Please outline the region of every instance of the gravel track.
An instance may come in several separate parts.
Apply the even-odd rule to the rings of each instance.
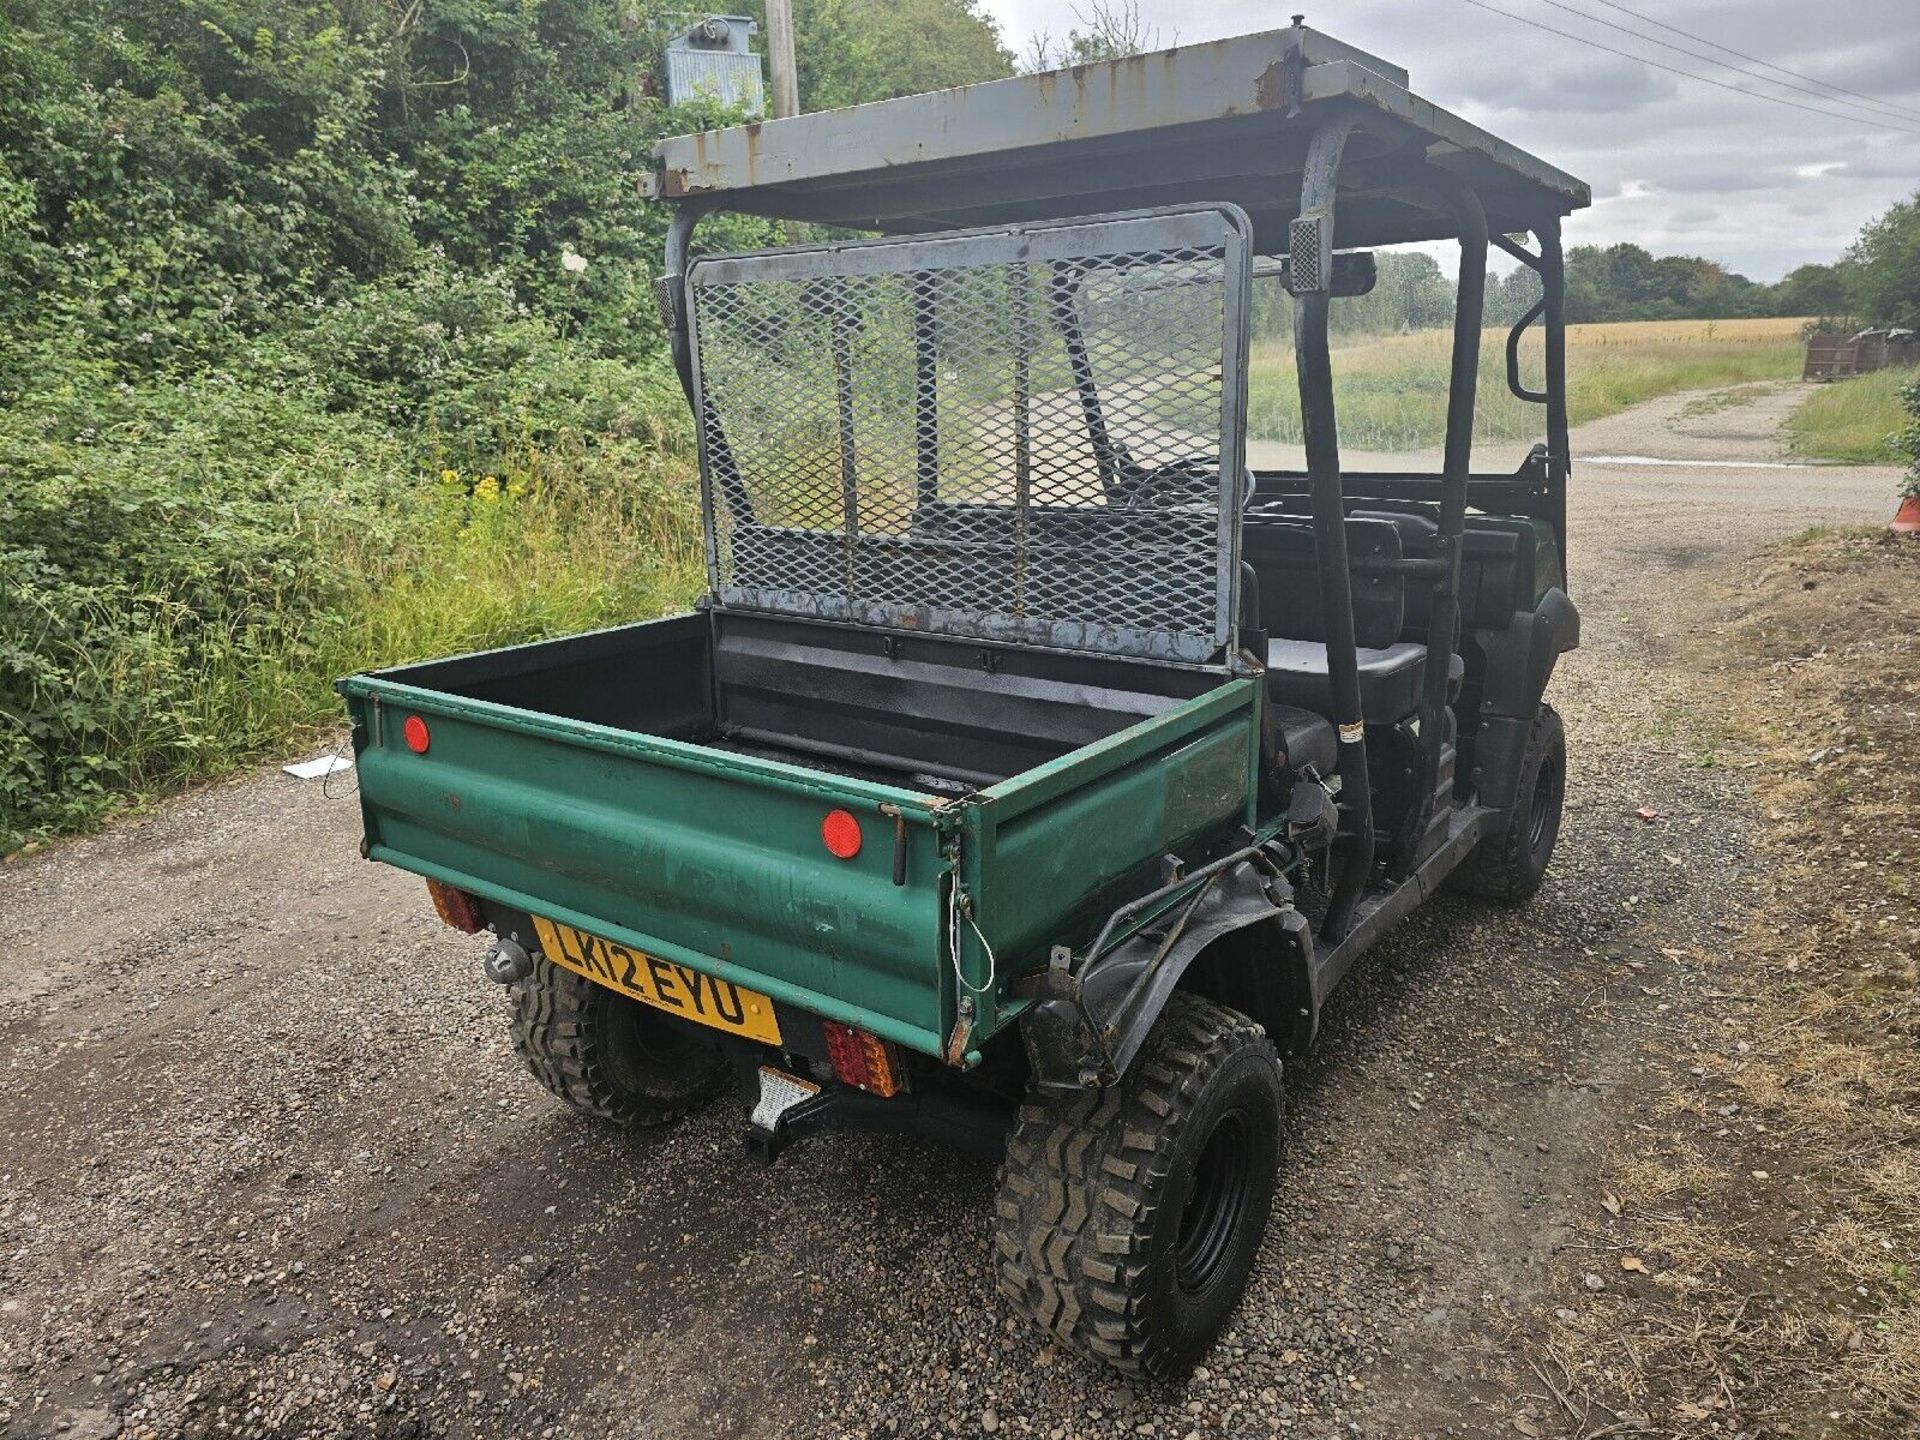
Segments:
[[[741,1155],[739,1109],[720,1104],[667,1134],[628,1138],[595,1130],[536,1089],[508,1048],[504,996],[478,976],[476,944],[437,925],[417,880],[357,860],[358,813],[349,796],[269,772],[191,793],[139,818],[0,868],[0,929],[13,951],[0,979],[0,1435],[240,1436],[1391,1435],[1507,1433],[1514,1414],[1556,1434],[1515,1384],[1513,1340],[1536,1314],[1584,1300],[1553,1291],[1554,1262],[1591,1209],[1605,1158],[1634,1149],[1641,1091],[1722,1015],[1668,951],[1724,945],[1753,879],[1738,781],[1705,767],[1674,642],[1707,614],[1688,577],[1810,523],[1883,519],[1893,505],[1890,470],[1685,466],[1580,465],[1574,490],[1572,576],[1586,631],[1551,690],[1568,723],[1572,775],[1561,849],[1542,895],[1518,913],[1447,899],[1413,917],[1360,965],[1331,1008],[1320,1047],[1290,1075],[1289,1140],[1277,1208],[1248,1298],[1215,1351],[1184,1386],[1134,1389],[1009,1320],[993,1296],[987,1254],[992,1168],[901,1139],[858,1135],[799,1146],[769,1171]],[[1795,387],[1746,389],[1718,408],[1677,396],[1581,429],[1574,452],[1719,462],[1781,458],[1774,434]]]

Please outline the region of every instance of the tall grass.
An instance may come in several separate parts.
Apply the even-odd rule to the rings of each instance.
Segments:
[[[266,603],[211,617],[198,597],[161,579],[134,594],[118,589],[63,613],[30,591],[25,602],[48,608],[39,627],[47,670],[46,691],[26,696],[29,715],[74,713],[72,739],[61,742],[50,784],[30,782],[40,768],[28,754],[11,757],[21,768],[0,791],[0,854],[35,836],[75,828],[132,800],[215,776],[262,755],[281,755],[337,728],[342,712],[331,681],[357,670],[645,619],[690,604],[702,585],[696,486],[686,459],[650,446],[625,443],[600,452],[577,446],[559,454],[518,446],[495,474],[387,475],[387,502],[289,507],[287,550],[296,557]]]
[[[571,633],[686,608],[701,588],[695,482],[683,466],[662,462],[637,472],[595,473],[574,459],[525,452],[510,457],[499,476],[464,477],[451,472],[426,485],[396,543],[345,524],[323,539],[353,578],[345,595],[328,608],[316,607],[271,647],[252,645],[243,634],[205,647],[185,718],[196,732],[229,737],[231,758],[284,747],[288,737],[332,729],[340,720],[332,679],[359,670]],[[161,786],[194,777],[195,757],[150,734],[143,739],[158,765],[138,764]]]
[[[1568,408],[1573,424],[1600,418],[1678,390],[1797,376],[1801,357],[1800,320],[1770,320],[1640,322],[1571,326],[1568,330]],[[1452,335],[1443,331],[1423,331],[1338,346],[1332,356],[1340,438],[1349,447],[1388,451],[1432,448],[1443,442]],[[1292,443],[1301,441],[1297,385],[1290,344],[1266,340],[1254,346],[1249,375],[1249,438]],[[1543,435],[1543,408],[1513,397],[1506,384],[1504,333],[1488,332],[1482,338],[1475,422],[1476,438],[1489,441],[1535,439]],[[1522,382],[1535,389],[1543,386],[1543,344],[1536,329],[1529,331],[1521,347]]]
[[[1786,426],[1794,451],[1810,457],[1869,464],[1895,463],[1901,459],[1892,440],[1908,419],[1900,397],[1901,388],[1916,378],[1913,370],[1885,370],[1826,384],[1814,389],[1791,414]]]
[[[592,476],[547,456],[518,456],[498,483],[442,495],[428,510],[410,544],[396,555],[365,551],[343,536],[348,561],[367,578],[363,591],[328,641],[327,667],[335,672],[560,634],[689,605],[698,590],[698,520],[693,476],[683,468],[661,462],[650,472]]]

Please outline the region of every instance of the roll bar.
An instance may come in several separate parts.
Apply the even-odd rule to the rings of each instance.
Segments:
[[[1339,742],[1337,763],[1345,854],[1321,931],[1326,941],[1337,941],[1347,930],[1360,897],[1371,877],[1375,844],[1364,718],[1361,697],[1329,342],[1331,251],[1338,173],[1352,123],[1342,120],[1318,127],[1310,142],[1302,177],[1299,212],[1290,229],[1296,366],[1332,707]]]
[[[1439,477],[1365,476],[1364,492],[1439,500],[1436,552],[1418,570],[1433,583],[1419,724],[1424,798],[1393,842],[1386,869],[1393,879],[1409,874],[1432,811],[1448,736],[1445,715],[1460,621],[1459,582],[1466,511],[1471,497],[1531,483],[1558,541],[1563,565],[1566,558],[1566,485],[1570,472],[1566,391],[1564,260],[1558,214],[1544,213],[1531,226],[1538,253],[1490,227],[1481,197],[1470,183],[1434,163],[1418,162],[1400,172],[1403,192],[1424,192],[1449,223],[1461,246],[1452,343],[1444,463]],[[1350,117],[1330,117],[1312,130],[1301,169],[1299,206],[1289,226],[1285,280],[1293,297],[1295,353],[1306,464],[1306,486],[1315,544],[1332,707],[1340,743],[1337,764],[1343,821],[1335,847],[1343,859],[1320,931],[1321,943],[1335,944],[1347,934],[1376,866],[1376,842],[1346,532],[1346,503],[1330,357],[1329,320],[1337,263],[1332,249],[1341,166],[1355,125]],[[1472,475],[1471,456],[1488,244],[1495,245],[1540,275],[1543,295],[1508,331],[1505,382],[1516,397],[1545,406],[1547,446],[1511,479]],[[1071,381],[1083,409],[1103,482],[1110,489],[1125,461],[1109,433],[1073,309],[1077,274],[1056,268],[1044,305],[1063,339]],[[690,200],[677,206],[667,237],[661,298],[677,371],[692,405],[700,403],[692,372],[684,282],[693,228],[715,205]],[[722,437],[709,436],[712,477],[740,516],[752,508]],[[1519,349],[1525,330],[1538,322],[1545,328],[1545,389],[1530,390],[1520,377]],[[935,360],[931,316],[915,314],[915,367],[923,387]],[[916,432],[916,488],[924,495],[935,481],[930,435]]]

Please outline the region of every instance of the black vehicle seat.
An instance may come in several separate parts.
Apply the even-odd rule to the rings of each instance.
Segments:
[[[1270,637],[1267,654],[1269,695],[1277,704],[1332,715],[1316,554],[1311,524],[1302,517],[1248,516],[1243,523],[1243,555],[1257,573],[1261,620]],[[1421,693],[1426,648],[1402,640],[1407,606],[1407,587],[1404,573],[1370,566],[1368,562],[1395,562],[1404,557],[1402,519],[1412,520],[1417,534],[1423,517],[1381,514],[1350,517],[1346,524],[1364,719],[1371,723],[1393,723],[1416,711]]]
[[[1311,523],[1302,517],[1248,514],[1242,525],[1242,558],[1257,572],[1260,626],[1272,636],[1300,640],[1323,640],[1325,633],[1319,585],[1317,556]],[[1346,526],[1356,640],[1361,646],[1387,647],[1399,639],[1405,616],[1405,580],[1400,573],[1368,568],[1369,561],[1396,561],[1403,558],[1399,532],[1390,519],[1350,518]]]
[[[1400,641],[1384,647],[1362,647],[1357,650],[1363,719],[1370,723],[1394,723],[1417,711],[1422,690],[1426,655],[1425,644]],[[1329,715],[1333,710],[1324,641],[1275,639],[1269,641],[1267,680],[1270,697],[1282,705],[1303,707]]]

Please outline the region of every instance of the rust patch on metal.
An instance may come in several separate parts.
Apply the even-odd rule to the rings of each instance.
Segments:
[[[970,1017],[963,1015],[958,1018],[947,1042],[945,1057],[946,1063],[957,1068],[965,1068],[966,1055],[973,1028],[973,1023]]]
[[[1289,89],[1286,62],[1282,60],[1274,62],[1264,69],[1256,79],[1255,90],[1256,104],[1262,110],[1285,109],[1289,106]]]
[[[694,177],[694,172],[684,168],[666,170],[662,185],[662,195],[667,198],[687,198],[713,187],[698,183]]]

